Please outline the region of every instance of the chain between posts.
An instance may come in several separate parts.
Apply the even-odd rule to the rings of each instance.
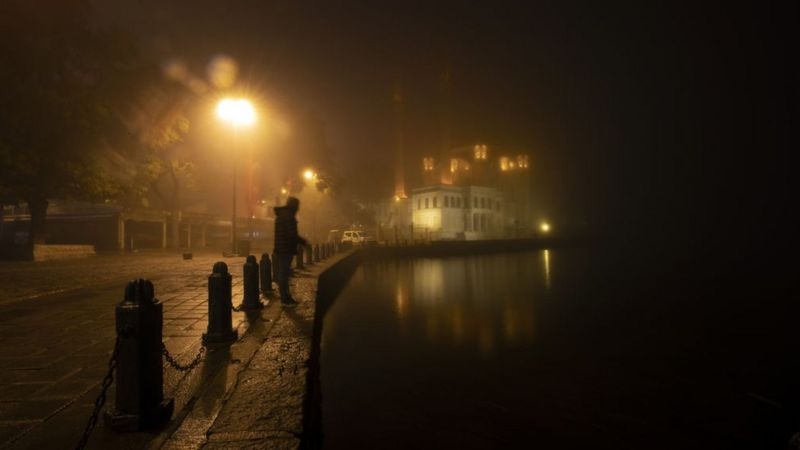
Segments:
[[[182,365],[177,362],[172,356],[167,349],[164,343],[162,341],[162,354],[165,358],[171,367],[179,371],[184,372],[188,372],[194,369],[198,365],[202,362],[202,358],[205,353],[206,349],[205,345],[202,345],[198,353],[190,363],[186,365]]]
[[[89,437],[97,423],[98,416],[106,400],[106,394],[113,381],[114,373],[116,368],[119,349],[119,336],[117,336],[115,342],[113,351],[108,363],[108,371],[101,383],[101,391],[95,401],[95,406],[80,440],[76,446],[76,450],[82,450],[87,444]]]

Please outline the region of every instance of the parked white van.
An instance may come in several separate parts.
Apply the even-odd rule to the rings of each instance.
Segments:
[[[342,233],[341,243],[345,244],[348,243],[354,245],[360,245],[366,242],[366,236],[363,231],[355,230],[347,230]]]

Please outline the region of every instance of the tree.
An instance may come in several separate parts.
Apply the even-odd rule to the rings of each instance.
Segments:
[[[142,147],[139,156],[135,189],[138,197],[146,202],[145,206],[149,206],[148,193],[154,194],[171,215],[171,247],[178,248],[180,244],[179,232],[182,210],[182,196],[184,189],[193,187],[193,163],[187,149],[181,145],[190,127],[190,121],[184,112],[191,99],[190,95],[175,83],[162,83],[148,88],[140,98],[135,116],[130,124],[132,132],[138,137]]]
[[[30,242],[44,243],[46,214],[49,198],[78,198],[92,200],[105,200],[119,192],[120,187],[109,171],[108,150],[128,137],[118,113],[126,94],[137,81],[138,64],[137,51],[131,40],[122,34],[111,30],[102,30],[92,23],[88,2],[81,0],[66,0],[42,2],[29,2],[18,0],[4,0],[0,5],[0,82],[3,87],[0,93],[0,190],[6,198],[27,201],[31,215]]]

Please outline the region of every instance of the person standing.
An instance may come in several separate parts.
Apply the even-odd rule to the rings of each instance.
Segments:
[[[296,218],[300,202],[296,197],[288,197],[285,206],[274,207],[275,217],[274,252],[277,258],[273,263],[277,264],[277,279],[282,307],[295,307],[298,303],[291,295],[289,288],[289,277],[291,270],[291,262],[298,249],[299,245],[307,245],[307,241],[298,234],[298,224]]]

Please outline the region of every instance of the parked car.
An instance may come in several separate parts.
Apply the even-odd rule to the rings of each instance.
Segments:
[[[366,241],[366,237],[363,231],[356,230],[347,230],[342,233],[341,243],[347,245],[347,244],[354,245],[363,245]]]

